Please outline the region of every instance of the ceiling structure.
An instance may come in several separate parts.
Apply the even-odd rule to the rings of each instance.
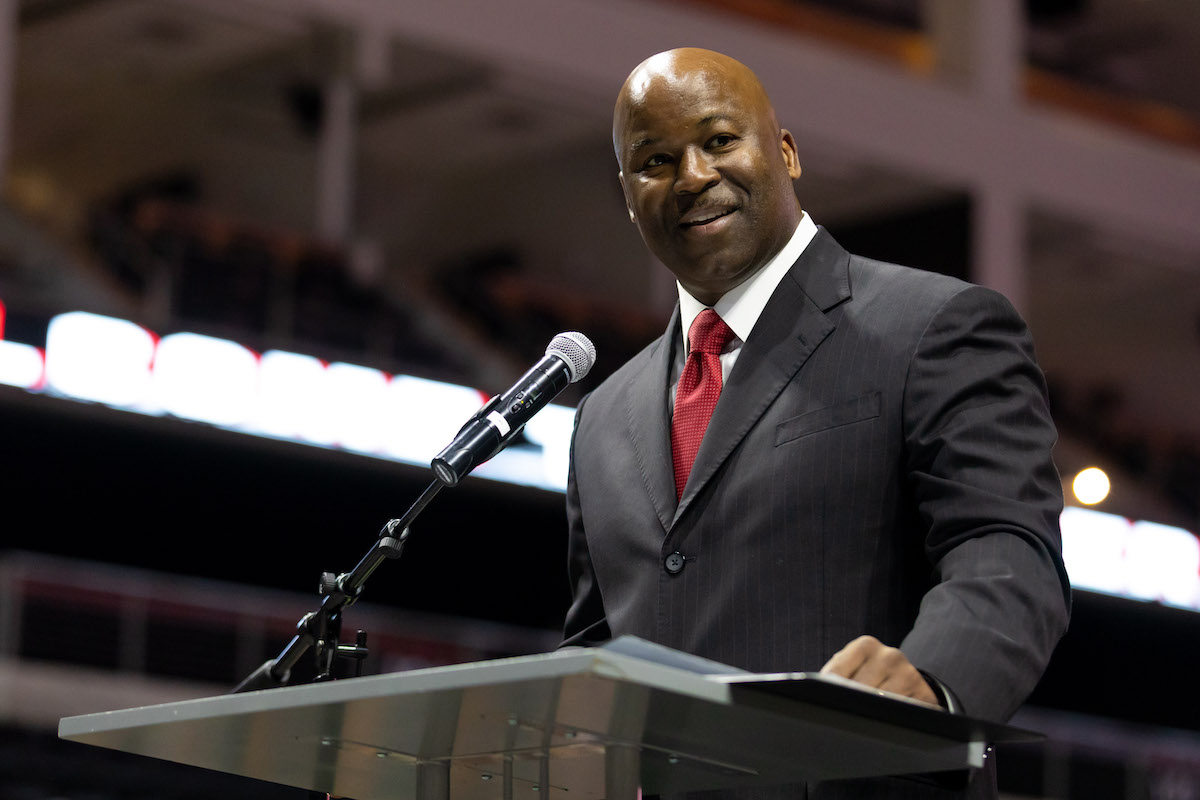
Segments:
[[[758,51],[784,123],[797,132],[805,171],[797,190],[818,221],[836,231],[965,197],[1023,165],[1051,176],[1012,178],[1025,200],[1027,313],[1050,380],[1077,398],[1103,389],[1120,396],[1105,423],[1146,432],[1157,441],[1185,435],[1200,443],[1200,224],[1200,153],[1048,110],[1010,112],[965,102],[959,112],[938,83],[814,40],[680,2],[653,3],[522,0],[501,12],[474,0],[436,4],[255,0],[21,0],[15,60],[7,191],[15,208],[69,252],[77,252],[90,209],[140,184],[184,171],[201,180],[203,203],[262,227],[303,232],[320,228],[320,195],[329,188],[322,160],[341,158],[350,171],[347,246],[364,257],[360,278],[421,306],[440,267],[464,254],[502,245],[519,250],[527,278],[657,319],[671,303],[672,283],[655,270],[624,214],[607,133],[613,92],[627,68],[662,39],[633,26],[687,18],[671,35]],[[1200,19],[1191,0],[1096,0],[1072,3],[1036,3],[1026,41],[1032,62],[1092,86],[1200,114]],[[328,88],[342,78],[353,87],[353,131],[337,151],[321,134],[335,112]],[[112,289],[83,257],[73,279],[88,282],[99,311],[137,315],[146,309]],[[922,17],[922,0],[844,3],[843,11],[907,24]],[[964,148],[926,147],[921,143],[949,123],[962,130]],[[501,360],[480,380],[495,380],[523,360]],[[791,68],[809,69],[820,80],[789,82]],[[1000,153],[972,150],[970,142],[989,142]],[[854,117],[873,123],[860,129],[843,122]]]

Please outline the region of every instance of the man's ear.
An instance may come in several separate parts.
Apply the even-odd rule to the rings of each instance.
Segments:
[[[785,129],[781,129],[781,148],[783,157],[790,177],[794,180],[800,177],[801,173],[801,168],[794,139],[791,133]]]
[[[629,218],[632,223],[636,224],[636,219],[634,211],[629,200],[629,196],[622,170],[618,172],[618,177],[622,190],[623,195],[625,199],[627,211]]]

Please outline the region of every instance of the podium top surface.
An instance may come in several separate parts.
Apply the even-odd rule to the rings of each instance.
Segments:
[[[983,742],[1032,737],[1028,732],[948,714],[941,710],[813,674],[754,675],[635,640],[635,655],[610,648],[588,648],[229,695],[63,718],[58,733],[65,739],[364,800],[417,797],[419,785],[439,765],[449,771],[450,797],[477,800],[493,797],[503,774],[513,799],[601,798],[617,752],[647,793],[915,772],[931,772],[979,766]]]

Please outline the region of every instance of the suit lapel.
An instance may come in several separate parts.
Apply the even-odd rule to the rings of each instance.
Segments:
[[[677,305],[665,333],[648,356],[648,363],[627,385],[628,399],[624,404],[630,437],[641,479],[647,490],[656,513],[665,533],[675,515],[677,502],[675,490],[667,396],[671,364],[680,325]]]
[[[691,475],[671,521],[671,526],[682,517],[694,499],[811,355],[836,326],[824,313],[850,297],[848,268],[849,254],[821,227],[816,236],[777,287],[745,343],[720,397],[696,458]],[[670,475],[669,433],[666,471]]]

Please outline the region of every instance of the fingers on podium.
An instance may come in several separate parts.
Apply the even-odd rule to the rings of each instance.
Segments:
[[[821,669],[821,673],[841,676],[873,688],[913,698],[937,705],[937,697],[923,676],[899,649],[885,645],[873,636],[864,635],[853,640],[832,657]]]

